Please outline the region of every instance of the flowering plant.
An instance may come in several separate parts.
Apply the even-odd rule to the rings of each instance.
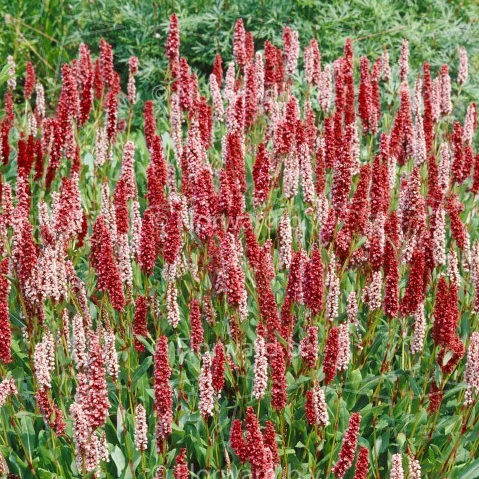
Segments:
[[[475,477],[479,381],[479,243],[476,232],[475,201],[479,188],[479,156],[473,149],[478,116],[473,102],[462,117],[455,105],[468,78],[467,51],[460,48],[457,78],[452,80],[447,63],[435,71],[426,61],[420,73],[409,71],[409,42],[403,41],[396,68],[385,49],[372,58],[356,58],[354,41],[346,39],[342,56],[327,65],[314,38],[304,47],[301,76],[298,68],[302,39],[296,30],[284,26],[282,46],[267,41],[262,52],[240,18],[233,33],[233,60],[226,64],[217,54],[206,87],[181,52],[179,21],[173,14],[166,43],[167,79],[163,110],[149,99],[143,106],[143,129],[133,129],[140,58],[129,59],[127,86],[122,88],[111,45],[102,39],[97,59],[83,43],[75,60],[63,66],[61,90],[55,107],[50,112],[33,64],[27,63],[22,92],[24,106],[15,106],[20,81],[11,57],[0,128],[1,185],[0,192],[0,367],[1,467],[23,477],[189,477],[248,474],[255,478],[298,477],[403,478],[405,467],[414,479],[422,476]]]

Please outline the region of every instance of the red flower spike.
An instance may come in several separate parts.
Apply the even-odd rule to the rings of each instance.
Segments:
[[[303,287],[304,303],[311,311],[313,315],[319,314],[323,307],[323,267],[321,253],[317,245],[315,246],[311,255],[311,259],[305,266],[303,282]]]
[[[181,230],[181,219],[180,210],[181,206],[175,203],[169,215],[167,223],[165,227],[165,236],[166,234],[163,250],[163,257],[167,263],[171,265],[176,263],[178,256],[178,254],[182,247]]]
[[[303,285],[302,287],[303,273],[306,253],[302,250],[294,252],[290,267],[286,291],[286,295],[293,301],[297,302],[298,304],[302,303],[302,297]]]
[[[156,124],[154,116],[153,101],[147,100],[144,107],[144,131],[145,139],[148,150],[151,148],[153,139],[156,133]]]
[[[369,451],[367,447],[361,446],[359,450],[357,462],[356,463],[354,479],[367,479],[369,467]]]
[[[133,322],[134,342],[135,349],[140,352],[145,351],[145,347],[143,343],[139,340],[139,337],[147,338],[148,334],[147,323],[147,314],[148,306],[146,298],[143,296],[138,296],[138,297],[135,303],[135,309]]]
[[[457,246],[462,250],[465,246],[466,236],[466,232],[465,227],[460,218],[459,214],[463,209],[463,205],[455,195],[452,195],[447,198],[446,203],[446,210],[448,214],[450,219],[451,231],[453,237],[456,242]]]
[[[388,262],[384,264],[384,269],[387,270],[385,284],[385,291],[383,303],[384,311],[390,318],[395,318],[399,310],[399,302],[398,298],[399,294],[399,265],[396,256],[396,252],[393,246],[389,240],[385,240],[384,260]]]
[[[157,256],[156,251],[156,245],[155,241],[156,233],[154,211],[150,209],[147,209],[144,214],[141,227],[139,255],[139,264],[141,268],[146,274],[151,275],[153,272]]]
[[[339,328],[335,327],[330,329],[326,343],[324,354],[323,367],[323,371],[325,375],[324,382],[327,386],[334,378],[336,374],[336,370],[339,344],[338,345],[339,332]]]
[[[173,416],[173,409],[172,390],[169,381],[171,370],[168,361],[168,342],[166,336],[160,336],[158,339],[154,357],[154,381],[155,403],[155,408],[157,415],[157,426],[156,430],[157,442],[160,450],[162,441],[168,437],[171,433],[172,429],[171,425]]]
[[[286,372],[284,351],[282,346],[276,339],[275,342],[268,344],[269,359],[269,363],[271,367],[272,390],[271,393],[271,406],[278,411],[282,410],[286,405],[287,399],[286,386],[287,388],[285,374]]]
[[[239,419],[234,419],[230,431],[230,444],[232,449],[237,456],[241,463],[245,462],[248,456],[248,448],[243,434],[242,423]]]
[[[372,94],[371,79],[369,69],[369,61],[367,57],[360,57],[360,75],[361,79],[358,99],[359,107],[359,115],[361,119],[363,127],[363,131],[366,133],[373,133],[373,128],[372,116],[374,113],[374,106],[372,100]]]
[[[424,296],[424,281],[425,259],[424,253],[421,249],[416,248],[413,253],[411,261],[411,268],[405,293],[401,301],[400,309],[402,316],[411,315],[415,313],[419,305],[423,300]]]
[[[233,48],[233,52],[236,62],[241,68],[243,71],[246,64],[245,35],[245,31],[242,17],[241,19],[240,17],[236,22],[234,30]]]
[[[189,473],[186,461],[186,448],[181,448],[179,454],[175,457],[174,478],[177,479],[189,479]]]
[[[222,389],[223,389],[225,380],[224,376],[225,362],[225,351],[223,343],[218,340],[214,348],[214,356],[212,362],[212,382],[213,388],[218,395],[220,394]]]
[[[114,260],[112,244],[109,231],[105,223],[103,216],[97,218],[93,227],[93,231],[91,239],[91,263],[98,277],[97,288],[101,291],[108,291],[112,306],[119,311],[123,310],[125,303],[123,288],[118,268]]]
[[[221,88],[223,80],[223,70],[222,66],[223,62],[222,58],[220,54],[216,54],[215,57],[213,65],[213,69],[212,73],[215,75],[218,86],[219,87]]]
[[[279,465],[280,463],[276,439],[276,434],[274,424],[269,420],[267,420],[263,435],[264,446],[270,449],[272,457],[272,460],[275,465]]]
[[[6,276],[9,272],[8,258],[5,258],[0,264],[0,362],[6,364],[12,361],[11,348],[11,330],[8,303],[8,298],[10,290],[10,284],[8,279]]]
[[[354,459],[361,419],[361,415],[358,413],[353,413],[350,418],[348,427],[344,435],[342,444],[338,460],[334,466],[333,471],[336,477],[342,478],[351,466]]]
[[[86,404],[87,408],[87,413],[92,430],[105,425],[108,417],[108,412],[110,405],[108,397],[108,390],[107,388],[104,352],[100,344],[98,335],[90,329],[89,334],[89,354],[87,370],[88,382],[88,396]]]
[[[27,62],[26,65],[26,72],[24,90],[24,96],[26,100],[29,100],[34,90],[35,84],[35,71],[33,66],[31,62]]]
[[[271,179],[270,175],[271,165],[270,155],[263,142],[258,147],[256,159],[253,168],[254,190],[254,200],[256,205],[259,205],[267,200],[271,187]]]
[[[125,178],[121,177],[117,183],[115,188],[114,199],[114,203],[116,219],[117,232],[120,234],[127,234],[129,230],[129,215],[127,201],[127,187]]]
[[[423,122],[425,142],[426,142],[426,151],[430,152],[432,148],[434,132],[433,131],[432,104],[432,84],[431,79],[430,66],[428,62],[424,62],[423,67],[423,91],[424,117]]]
[[[200,351],[200,347],[203,342],[203,329],[201,321],[201,314],[198,300],[192,299],[190,303],[190,341],[191,347],[193,351],[198,353]]]
[[[265,447],[258,420],[252,407],[247,407],[246,412],[246,429],[247,459],[251,466],[252,477],[262,477],[265,467]]]

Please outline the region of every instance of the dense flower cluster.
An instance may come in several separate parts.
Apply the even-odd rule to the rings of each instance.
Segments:
[[[369,452],[368,448],[362,446],[359,450],[358,456],[355,469],[354,479],[366,479],[368,474],[369,464]]]
[[[177,456],[175,460],[174,475],[175,479],[188,479],[189,475],[188,466],[187,468],[186,459],[186,449],[182,448]]]
[[[8,363],[12,360],[11,353],[11,330],[8,306],[8,298],[10,290],[10,283],[7,277],[9,270],[8,258],[5,258],[0,265],[0,361],[3,363]]]
[[[201,371],[198,379],[199,399],[199,409],[203,417],[213,416],[214,402],[214,392],[212,380],[211,366],[212,362],[210,354],[207,352],[203,355]]]
[[[141,337],[146,338],[148,334],[147,325],[147,299],[143,296],[138,296],[138,297],[135,303],[135,309],[133,327],[134,332],[135,336],[135,349],[138,351],[144,351],[145,347],[139,338]]]
[[[390,479],[404,479],[404,472],[402,464],[402,459],[401,454],[393,454],[392,457],[392,463],[390,475]]]
[[[114,259],[110,232],[108,231],[104,216],[100,216],[95,223],[91,239],[91,258],[92,264],[96,271],[98,276],[98,282],[97,286],[100,291],[108,291],[113,306],[118,310],[122,310],[125,303],[124,293],[119,271]]]
[[[2,406],[10,395],[14,395],[18,394],[18,391],[14,382],[13,379],[5,379],[7,380],[3,380],[0,384],[0,407]]]
[[[274,472],[279,462],[278,447],[276,441],[276,434],[274,424],[270,421],[266,421],[265,430],[261,431],[260,424],[257,417],[254,412],[253,408],[249,407],[246,409],[245,432],[243,429],[242,421],[238,419],[233,420],[230,435],[230,446],[243,464],[246,460],[250,464],[252,477],[257,478],[270,478],[274,477]]]
[[[325,426],[329,424],[329,418],[325,396],[323,389],[319,385],[315,385],[312,389],[307,391],[306,394],[305,413],[308,421],[310,424],[320,426]]]
[[[157,422],[156,433],[158,448],[162,448],[162,441],[168,437],[171,432],[172,427],[171,425],[173,413],[172,409],[173,405],[172,396],[172,390],[169,381],[171,373],[170,367],[168,361],[168,342],[166,336],[162,336],[158,338],[155,354],[155,373],[154,377],[155,403],[155,408],[157,415]]]
[[[233,475],[248,472],[255,479],[271,479],[295,469],[305,475],[367,478],[373,465],[395,479],[404,479],[402,456],[390,449],[397,444],[409,456],[409,477],[462,474],[474,452],[470,432],[474,430],[479,391],[479,241],[476,233],[475,196],[479,191],[476,102],[463,105],[460,93],[470,76],[466,49],[459,49],[457,66],[425,62],[413,78],[408,41],[404,40],[394,66],[385,49],[374,56],[355,56],[362,43],[348,38],[338,59],[321,53],[317,39],[310,39],[301,55],[301,33],[285,25],[279,45],[254,37],[246,20],[235,21],[230,58],[216,54],[210,71],[200,79],[182,50],[179,18],[173,13],[166,37],[167,72],[160,86],[165,98],[142,102],[135,83],[141,78],[139,58],[115,59],[112,46],[102,39],[97,59],[86,44],[80,44],[77,59],[62,67],[58,101],[47,99],[33,64],[27,61],[22,82],[12,57],[7,59],[4,105],[0,121],[0,373],[0,405],[7,430],[0,436],[13,470],[49,475],[29,448],[33,443],[63,459],[56,475],[68,477],[153,476],[187,479],[198,464],[213,475],[215,467]],[[444,428],[456,437],[443,451],[439,437]],[[442,471],[432,470],[440,452]],[[126,66],[121,76],[114,68],[118,61]],[[392,421],[391,414],[400,414],[404,424]]]
[[[146,412],[144,407],[140,403],[135,410],[135,432],[134,437],[135,447],[140,451],[144,451],[148,448],[147,431]]]
[[[361,415],[358,413],[353,413],[350,418],[348,427],[344,435],[339,457],[333,469],[334,474],[338,477],[342,478],[351,466],[354,459],[361,420]]]

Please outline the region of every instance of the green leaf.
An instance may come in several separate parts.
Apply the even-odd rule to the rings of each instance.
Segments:
[[[135,388],[138,381],[144,376],[146,372],[152,364],[153,360],[152,356],[147,356],[135,372],[132,377],[132,388]],[[143,338],[141,336],[140,341],[144,342],[143,341]],[[145,346],[147,344],[146,340],[145,342]]]
[[[124,428],[123,421],[123,413],[121,410],[122,406],[121,405],[118,407],[117,416],[117,426],[116,431],[117,437],[120,442],[122,441],[122,433]]]
[[[111,456],[115,465],[117,469],[118,477],[122,474],[125,468],[125,458],[123,453],[121,449],[116,445],[115,446],[112,452],[111,451]]]
[[[34,456],[35,442],[35,432],[32,419],[28,416],[22,416],[20,422],[21,422],[22,440],[29,452],[30,456]]]
[[[475,479],[479,478],[479,459],[473,462],[473,463],[466,467],[466,469],[460,473],[460,479]]]

